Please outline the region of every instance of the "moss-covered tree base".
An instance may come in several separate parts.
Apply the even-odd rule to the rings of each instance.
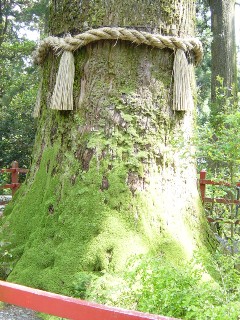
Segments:
[[[44,65],[41,109],[32,165],[26,182],[4,213],[2,237],[9,242],[14,264],[8,280],[50,291],[71,295],[75,293],[73,288],[76,275],[90,273],[101,275],[105,272],[117,273],[123,271],[127,261],[131,256],[141,254],[159,254],[176,262],[190,258],[195,248],[205,245],[208,240],[208,226],[202,215],[197,187],[196,172],[192,148],[193,124],[193,109],[186,112],[173,112],[172,107],[172,84],[173,52],[169,50],[160,50],[118,41],[105,41],[92,44],[75,53],[74,112],[50,110],[49,105],[54,86],[59,59],[50,54]],[[187,18],[182,17],[182,21],[188,21],[193,9],[192,2],[184,0],[182,4],[186,9]],[[179,2],[173,1],[175,8],[174,14],[178,15]]]
[[[197,243],[192,237],[194,232],[199,242],[200,225],[204,231],[206,226],[199,224],[199,217],[194,217],[191,211],[186,212],[185,217],[186,226],[173,214],[167,220],[165,213],[161,191],[156,189],[155,181],[150,182],[152,188],[133,194],[125,182],[128,178],[128,171],[124,163],[119,161],[114,161],[111,169],[108,173],[109,160],[105,159],[100,168],[94,160],[87,172],[83,172],[73,179],[74,174],[80,165],[76,159],[68,168],[69,161],[66,156],[65,167],[55,177],[56,160],[61,147],[56,146],[43,151],[41,163],[33,182],[29,181],[31,188],[27,184],[21,188],[13,203],[8,206],[4,214],[4,236],[11,242],[12,254],[16,263],[7,280],[46,290],[69,295],[74,295],[74,282],[81,272],[94,273],[99,276],[107,272],[116,273],[124,270],[128,258],[134,255],[150,253],[164,255],[166,259],[178,262],[188,258],[192,253]],[[104,181],[103,177],[107,177],[108,188],[104,188]]]

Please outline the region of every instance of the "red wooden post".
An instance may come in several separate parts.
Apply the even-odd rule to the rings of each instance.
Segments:
[[[11,173],[11,182],[10,184],[0,185],[0,189],[4,189],[8,188],[12,189],[12,196],[13,196],[21,184],[19,182],[19,173],[24,173],[24,174],[28,173],[29,169],[19,168],[17,160],[12,162],[12,167],[7,169],[6,168],[0,169],[0,173]]]
[[[202,181],[206,179],[206,174],[207,174],[206,170],[201,170],[200,173],[200,189],[202,201],[204,204],[205,197],[206,185],[204,181]]]
[[[18,180],[18,171],[17,169],[19,168],[18,163],[17,161],[13,161],[12,165],[11,182],[13,186],[12,187],[12,195],[13,197],[15,193],[19,187]]]

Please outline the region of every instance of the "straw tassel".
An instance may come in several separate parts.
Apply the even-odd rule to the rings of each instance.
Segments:
[[[50,107],[51,109],[60,110],[73,110],[73,87],[75,70],[73,53],[69,51],[64,51],[61,58],[57,75],[56,82],[51,101]]]
[[[41,81],[39,85],[36,101],[34,109],[32,114],[33,118],[35,118],[39,117],[41,106],[41,100],[42,92],[43,80],[41,77]]]
[[[173,98],[173,110],[182,111],[192,110],[193,104],[193,99],[191,90],[190,79],[190,70],[188,62],[186,55],[184,51],[180,49],[177,49],[175,54],[173,70],[174,75]]]

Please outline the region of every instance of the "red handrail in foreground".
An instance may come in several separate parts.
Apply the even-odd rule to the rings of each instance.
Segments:
[[[154,315],[140,312],[127,310],[114,307],[107,306],[85,301],[78,299],[39,290],[8,282],[0,281],[0,301],[45,313],[74,320],[174,320],[176,318],[171,318],[158,315]]]

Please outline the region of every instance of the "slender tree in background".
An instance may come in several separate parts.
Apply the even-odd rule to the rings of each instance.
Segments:
[[[205,168],[208,172],[208,176],[229,181],[233,185],[237,184],[239,177],[239,133],[240,118],[239,116],[237,96],[238,92],[237,75],[236,43],[235,38],[235,1],[209,1],[211,10],[211,26],[213,38],[211,49],[211,104],[209,102],[210,116],[203,118],[199,131],[201,136],[199,149],[200,169]],[[224,206],[214,203],[205,207],[206,212],[211,216],[230,219],[239,219],[238,209],[233,206]],[[239,231],[236,225],[232,224],[224,224],[215,230],[222,237],[229,239],[234,242],[238,240],[239,236]],[[213,187],[211,196],[216,197],[236,198],[236,189],[218,188],[216,191]],[[206,1],[202,1],[206,5]],[[234,252],[232,245],[232,253]],[[211,225],[215,228],[214,224]]]
[[[237,65],[236,52],[235,29],[235,0],[226,0],[214,1],[210,0],[211,16],[211,25],[213,37],[211,52],[212,54],[212,65],[211,70],[212,74],[211,87],[211,97],[213,105],[212,108],[212,118],[218,113],[222,111],[224,112],[224,104],[226,107],[226,99],[219,101],[218,92],[219,87],[225,88],[224,92],[225,98],[233,97],[236,101],[237,93]]]
[[[195,163],[192,147],[194,120],[194,107],[190,100],[184,107],[185,111],[173,110],[173,69],[174,51],[170,49],[160,49],[119,40],[102,40],[88,45],[74,52],[75,76],[73,87],[73,111],[54,110],[50,109],[60,57],[50,51],[43,63],[43,76],[38,126],[32,165],[26,182],[5,212],[2,234],[9,242],[14,265],[8,280],[52,291],[73,294],[73,281],[78,273],[116,272],[125,268],[127,259],[135,254],[158,253],[177,262],[191,257],[195,248],[206,244],[208,237],[208,228],[202,214],[197,187]],[[90,1],[60,0],[51,2],[50,28],[52,35],[77,34],[90,29],[106,26],[130,27],[139,30],[183,37],[194,33],[194,20],[195,4],[193,0],[169,1]],[[194,55],[189,51],[187,69],[192,70]],[[187,95],[191,97],[194,90],[193,76]]]
[[[211,99],[209,123],[202,124],[200,130],[204,132],[204,136],[209,131],[206,138],[207,141],[200,146],[201,157],[204,157],[207,161],[206,165],[213,174],[222,175],[232,181],[239,171],[237,162],[238,156],[237,151],[238,147],[232,147],[235,145],[238,129],[238,105],[237,96],[238,92],[237,73],[236,45],[235,36],[235,5],[236,1],[223,1],[209,1],[211,12],[211,26],[213,38],[212,42],[211,51]],[[208,145],[207,151],[205,150]]]

